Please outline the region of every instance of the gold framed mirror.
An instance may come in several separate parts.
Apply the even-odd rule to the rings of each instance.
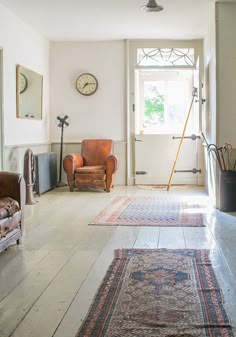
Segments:
[[[42,119],[42,114],[43,92],[43,76],[34,71],[31,70],[20,65],[17,65],[16,74],[16,96],[17,114],[17,118],[38,119]]]

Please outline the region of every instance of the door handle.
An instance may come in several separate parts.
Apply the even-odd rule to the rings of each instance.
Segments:
[[[183,138],[188,139],[194,140],[202,138],[201,137],[197,135],[193,134],[190,136],[186,136]],[[173,136],[172,139],[179,139],[182,137],[178,136]]]
[[[136,171],[135,174],[138,175],[144,175],[149,173],[145,171],[144,171]]]
[[[135,138],[135,142],[136,141],[142,142],[142,140]]]
[[[197,173],[201,173],[201,169],[192,168],[194,169],[190,170],[175,170],[174,173],[182,173],[187,172],[195,174]]]

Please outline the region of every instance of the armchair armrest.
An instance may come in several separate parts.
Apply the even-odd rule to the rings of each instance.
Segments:
[[[63,160],[63,166],[64,170],[68,175],[68,173],[72,173],[73,174],[75,169],[83,166],[83,157],[79,154],[75,153],[71,153],[67,155],[66,155]]]
[[[12,172],[5,171],[1,171],[0,174],[0,197],[10,197],[15,200],[19,203],[21,209],[23,209],[25,204],[25,196],[26,198],[25,189],[25,182],[23,177],[21,174]]]
[[[71,191],[73,191],[74,179],[74,172],[76,168],[81,167],[82,167],[84,162],[83,157],[79,154],[75,153],[71,153],[67,155],[66,155],[63,160],[63,168],[67,175],[67,179],[70,190]]]
[[[111,154],[107,156],[106,161],[106,168],[107,174],[111,174],[111,175],[115,173],[117,171],[119,163],[119,160],[117,156],[113,154]]]

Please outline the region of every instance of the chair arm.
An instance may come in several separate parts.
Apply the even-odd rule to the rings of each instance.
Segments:
[[[23,209],[25,204],[26,197],[25,186],[25,182],[23,177],[21,174],[12,172],[5,171],[1,171],[0,174],[0,197],[10,197],[15,200],[19,203],[21,209]]]
[[[71,153],[67,155],[66,155],[63,160],[63,165],[64,171],[68,174],[74,174],[75,169],[83,166],[83,157],[79,154],[75,153]]]
[[[107,156],[106,161],[106,170],[108,174],[113,174],[117,171],[119,164],[119,160],[117,156],[113,154],[111,154]]]

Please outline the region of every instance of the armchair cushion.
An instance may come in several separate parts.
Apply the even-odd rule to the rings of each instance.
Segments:
[[[75,173],[84,174],[105,174],[105,167],[103,166],[82,166],[84,167],[80,167],[75,169]]]
[[[8,217],[13,216],[16,212],[20,210],[19,203],[15,200],[9,197],[2,197],[4,198],[0,198],[0,220],[5,218]]]

